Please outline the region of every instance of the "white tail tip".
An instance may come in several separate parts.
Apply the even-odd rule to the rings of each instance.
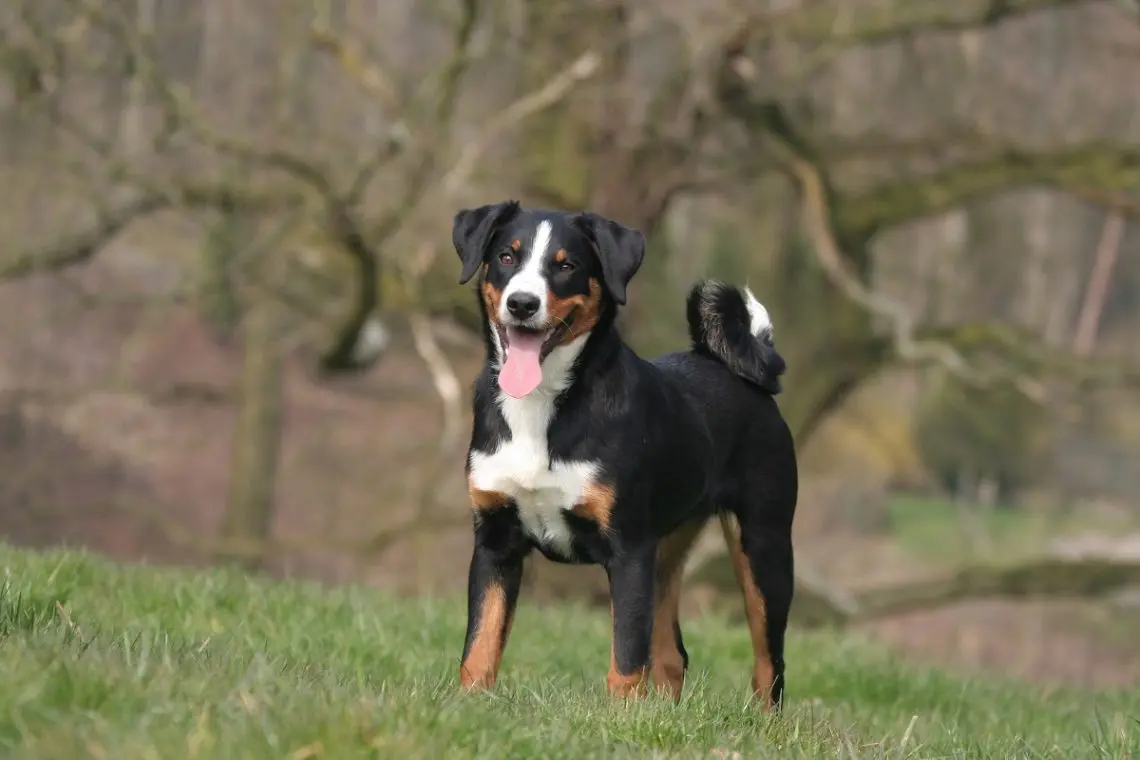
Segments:
[[[758,337],[765,333],[772,333],[773,327],[770,316],[767,310],[756,298],[749,288],[745,287],[744,290],[746,305],[750,318],[750,329],[752,334]]]

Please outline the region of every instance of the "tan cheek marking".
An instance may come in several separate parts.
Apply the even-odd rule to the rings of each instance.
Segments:
[[[489,282],[485,281],[483,285],[483,298],[488,312],[488,316],[494,323],[498,323],[499,306],[502,296],[502,292],[496,288]]]
[[[472,508],[477,511],[483,511],[507,506],[509,503],[509,497],[503,492],[478,489],[469,480],[468,485],[468,490]]]
[[[571,511],[576,516],[594,521],[601,530],[609,530],[613,507],[616,496],[614,490],[611,486],[595,483],[591,483],[584,488],[581,498]]]
[[[589,295],[584,298],[567,337],[566,342],[572,341],[594,329],[600,318],[600,313],[602,297],[602,287],[600,282],[592,277],[589,281]]]
[[[566,298],[560,298],[548,289],[547,296],[548,311],[553,319],[564,323],[573,315],[576,322],[577,317],[574,313],[577,308],[585,305],[587,296],[577,295]],[[573,324],[568,326],[573,328]]]
[[[590,293],[586,295],[577,295],[564,299],[560,299],[548,290],[548,299],[549,309],[553,318],[567,324],[569,328],[561,341],[562,346],[569,343],[594,329],[600,319],[601,295],[601,283],[592,277],[589,282]]]

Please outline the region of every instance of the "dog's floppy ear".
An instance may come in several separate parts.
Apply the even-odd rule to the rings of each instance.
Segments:
[[[500,203],[460,210],[454,216],[452,233],[453,243],[462,265],[459,283],[464,285],[472,278],[485,258],[488,245],[496,227],[510,220],[520,210],[518,201],[505,201]]]
[[[602,271],[606,286],[615,302],[623,306],[626,302],[628,284],[641,265],[645,251],[645,241],[643,233],[636,229],[628,227],[592,212],[583,212],[578,217],[578,223],[583,230],[593,241],[597,247],[602,267]]]

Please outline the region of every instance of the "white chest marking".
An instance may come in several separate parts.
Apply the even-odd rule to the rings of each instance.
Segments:
[[[490,453],[474,451],[470,454],[470,478],[473,486],[481,490],[501,492],[512,498],[518,506],[520,519],[526,532],[543,547],[565,557],[570,555],[572,535],[563,513],[580,503],[585,488],[596,480],[599,470],[598,462],[588,461],[550,460],[547,431],[554,412],[554,400],[570,381],[570,371],[586,340],[584,335],[570,344],[554,349],[543,363],[543,384],[524,399],[515,399],[500,393],[497,402],[513,436]]]

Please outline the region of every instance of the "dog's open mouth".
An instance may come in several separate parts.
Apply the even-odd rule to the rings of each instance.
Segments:
[[[562,340],[568,330],[569,320],[557,322],[553,328],[540,330],[511,325],[495,324],[505,354],[505,358],[499,374],[499,385],[504,392],[515,398],[524,398],[542,384],[542,362]]]

